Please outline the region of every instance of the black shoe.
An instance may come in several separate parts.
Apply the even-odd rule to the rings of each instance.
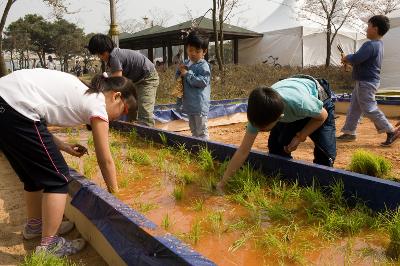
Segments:
[[[337,139],[337,141],[347,142],[351,142],[356,140],[356,136],[355,135],[347,134],[343,134],[335,139]]]
[[[386,147],[390,147],[399,137],[398,133],[397,135],[393,132],[390,133],[387,133],[387,137],[386,141],[381,143],[381,146]]]

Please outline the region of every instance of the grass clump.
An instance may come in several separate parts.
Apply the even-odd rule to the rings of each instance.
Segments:
[[[151,160],[148,154],[143,151],[139,150],[135,148],[129,148],[127,152],[127,157],[128,159],[137,163],[141,165],[151,165]]]
[[[30,255],[25,257],[24,260],[19,266],[76,266],[78,265],[65,258],[60,258],[45,252],[35,252]]]
[[[389,222],[388,226],[388,230],[390,238],[390,243],[386,251],[386,255],[390,258],[396,261],[398,261],[400,257],[400,209],[396,209],[398,210],[393,214],[392,218]]]
[[[202,170],[203,169],[205,171],[211,171],[215,169],[214,166],[214,157],[213,159],[211,152],[206,148],[208,147],[202,147],[199,149],[198,156],[199,164]]]
[[[172,223],[171,224],[171,219],[168,213],[163,217],[161,224],[162,227],[166,230],[168,230],[170,227]]]
[[[167,136],[163,133],[159,133],[159,135],[161,142],[164,146],[167,146],[168,145],[168,141]]]
[[[179,185],[175,186],[175,187],[172,193],[173,197],[174,195],[175,200],[180,201],[183,199],[184,191],[184,186],[180,185]]]
[[[187,234],[186,236],[193,244],[197,244],[200,239],[201,235],[203,231],[201,224],[201,220],[197,219],[196,219],[192,226],[190,230]]]
[[[221,211],[215,211],[217,212],[213,212],[208,215],[207,220],[209,221],[209,225],[211,229],[211,232],[215,233],[219,233],[222,231],[223,223],[223,212]]]
[[[365,150],[360,149],[356,150],[351,159],[351,164],[350,162],[349,168],[351,171],[372,176],[383,178],[388,176],[392,168],[391,162],[383,157],[370,152]]]
[[[204,204],[204,200],[202,199],[196,199],[192,204],[191,209],[194,211],[199,212],[203,210]]]

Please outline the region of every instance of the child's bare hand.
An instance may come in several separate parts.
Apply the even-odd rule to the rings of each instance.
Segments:
[[[179,69],[181,76],[185,76],[187,72],[188,69],[187,66],[183,65],[185,64],[180,64],[179,67]]]
[[[350,62],[348,61],[346,56],[343,56],[341,59],[341,63],[343,64],[347,64]]]
[[[88,154],[88,152],[87,148],[79,144],[66,144],[64,148],[64,151],[73,156],[80,157],[84,155],[85,153]]]
[[[301,141],[296,135],[289,144],[290,145],[285,146],[284,148],[285,152],[289,154],[297,149],[298,145],[302,142]]]

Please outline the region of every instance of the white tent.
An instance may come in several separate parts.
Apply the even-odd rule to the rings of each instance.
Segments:
[[[400,41],[400,17],[394,17],[390,18],[391,28],[388,33],[384,36],[383,40],[384,44],[384,56],[382,64],[381,81],[380,89],[385,89],[394,90],[392,89],[400,90],[400,51],[399,47]]]
[[[253,29],[264,34],[263,38],[239,40],[239,63],[248,64],[261,63],[270,56],[278,58],[276,62],[281,65],[302,66],[324,65],[326,56],[326,35],[320,27],[307,21],[300,21],[296,19],[296,6],[300,2],[296,0],[284,0],[275,11],[257,26]],[[343,30],[338,33],[332,47],[332,53],[331,62],[336,65],[340,65],[340,55],[336,48],[339,43],[346,53],[353,53],[357,48],[357,40],[363,38],[363,35],[354,31],[347,30]]]

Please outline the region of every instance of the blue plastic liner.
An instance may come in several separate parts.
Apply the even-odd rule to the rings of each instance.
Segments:
[[[400,183],[329,167],[283,157],[256,151],[251,151],[247,160],[254,169],[260,169],[265,175],[274,175],[279,174],[282,179],[294,181],[296,178],[301,186],[310,186],[315,182],[323,187],[328,186],[340,180],[344,183],[344,193],[346,198],[351,199],[355,195],[366,203],[367,206],[376,211],[387,209],[395,209],[399,206],[400,200]],[[113,128],[127,133],[133,129],[141,136],[162,144],[160,134],[166,135],[168,146],[184,144],[186,148],[195,153],[202,147],[206,146],[211,151],[213,156],[216,160],[223,161],[231,158],[236,150],[236,146],[219,143],[182,135],[167,131],[129,123],[121,122],[112,122],[110,124]]]
[[[95,184],[85,179],[77,172],[71,169],[71,175],[74,180],[69,187],[69,193],[72,198],[71,205],[76,208],[91,221],[107,240],[116,252],[127,265],[148,265],[153,266],[176,265],[189,265],[210,266],[216,264],[211,261],[192,249],[187,245],[169,234],[161,234],[157,233],[157,226],[145,217],[132,209],[109,193],[99,187]]]

